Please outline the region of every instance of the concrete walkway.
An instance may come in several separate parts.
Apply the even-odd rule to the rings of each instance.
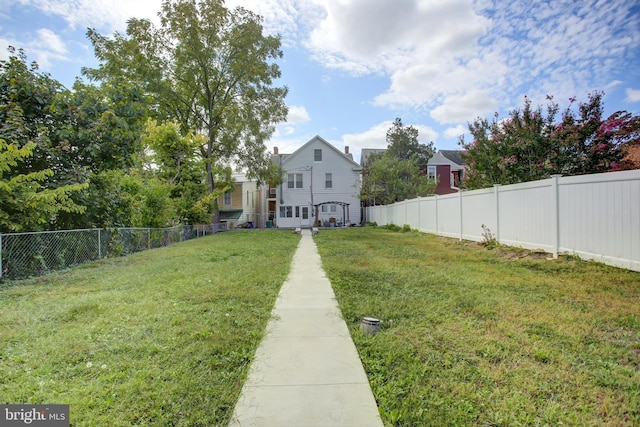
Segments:
[[[367,378],[345,322],[342,318],[331,286],[321,266],[320,258],[309,230],[302,230],[302,236],[292,262],[291,270],[278,296],[266,334],[258,349],[232,419],[230,427],[348,427],[383,427]]]

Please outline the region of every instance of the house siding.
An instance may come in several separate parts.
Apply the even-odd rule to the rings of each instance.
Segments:
[[[359,188],[359,166],[334,147],[319,137],[315,137],[294,153],[287,157],[282,166],[286,173],[301,173],[303,177],[303,188],[289,188],[286,181],[277,189],[276,202],[276,226],[287,228],[314,225],[318,219],[327,221],[332,217],[341,222],[360,223],[360,202],[358,198]],[[314,205],[332,201],[349,204],[348,215],[345,208],[344,214],[341,206],[336,206],[336,212],[329,212],[323,213],[318,208],[319,214],[317,219]],[[280,216],[280,206],[292,206],[292,218]],[[308,225],[302,218],[302,207],[308,207],[309,215]],[[332,173],[332,188],[326,188],[325,182],[327,173]],[[314,161],[315,149],[322,149],[322,161]],[[297,218],[295,206],[299,208]]]

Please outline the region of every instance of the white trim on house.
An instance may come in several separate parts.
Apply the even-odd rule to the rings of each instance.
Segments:
[[[280,165],[285,171],[285,182],[277,189],[275,222],[277,227],[288,228],[306,227],[316,224],[319,219],[321,223],[331,220],[335,223],[347,224],[360,222],[360,201],[358,197],[360,189],[360,175],[362,168],[351,157],[338,149],[319,136],[315,136],[290,155],[282,155]],[[339,206],[333,211],[322,212],[322,209],[316,209],[317,204],[335,201],[349,205],[349,209]],[[322,150],[320,159],[319,153],[315,150]],[[290,175],[293,175],[293,181],[290,181]]]

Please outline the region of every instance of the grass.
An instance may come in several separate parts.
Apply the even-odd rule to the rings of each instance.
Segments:
[[[292,232],[266,231],[224,233],[129,256],[101,261],[39,278],[0,285],[0,402],[5,403],[69,403],[73,426],[160,426],[227,426],[247,373],[249,364],[262,337],[277,294],[288,272],[291,259],[299,238]]]
[[[480,245],[455,241],[415,232],[404,233],[369,228],[319,233],[315,238],[326,270],[365,367],[386,426],[631,426],[640,425],[640,274],[574,258],[549,261],[543,256],[501,247],[490,251]],[[364,334],[357,329],[362,318],[371,316],[383,320],[382,331],[373,336]]]

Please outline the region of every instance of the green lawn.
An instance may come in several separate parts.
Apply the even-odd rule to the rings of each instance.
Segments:
[[[414,232],[404,233],[369,228],[321,232],[315,239],[342,310],[362,359],[385,423],[389,426],[560,426],[640,426],[640,274],[571,258],[549,260],[520,250],[497,248],[490,251],[481,246]],[[383,319],[383,330],[375,336],[365,335],[357,329],[365,315]]]
[[[72,426],[225,426],[230,418],[256,348],[262,337],[276,297],[289,269],[290,262],[299,238],[292,232],[264,231],[223,233],[121,258],[109,259],[31,280],[0,284],[0,402],[5,403],[70,403]]]

